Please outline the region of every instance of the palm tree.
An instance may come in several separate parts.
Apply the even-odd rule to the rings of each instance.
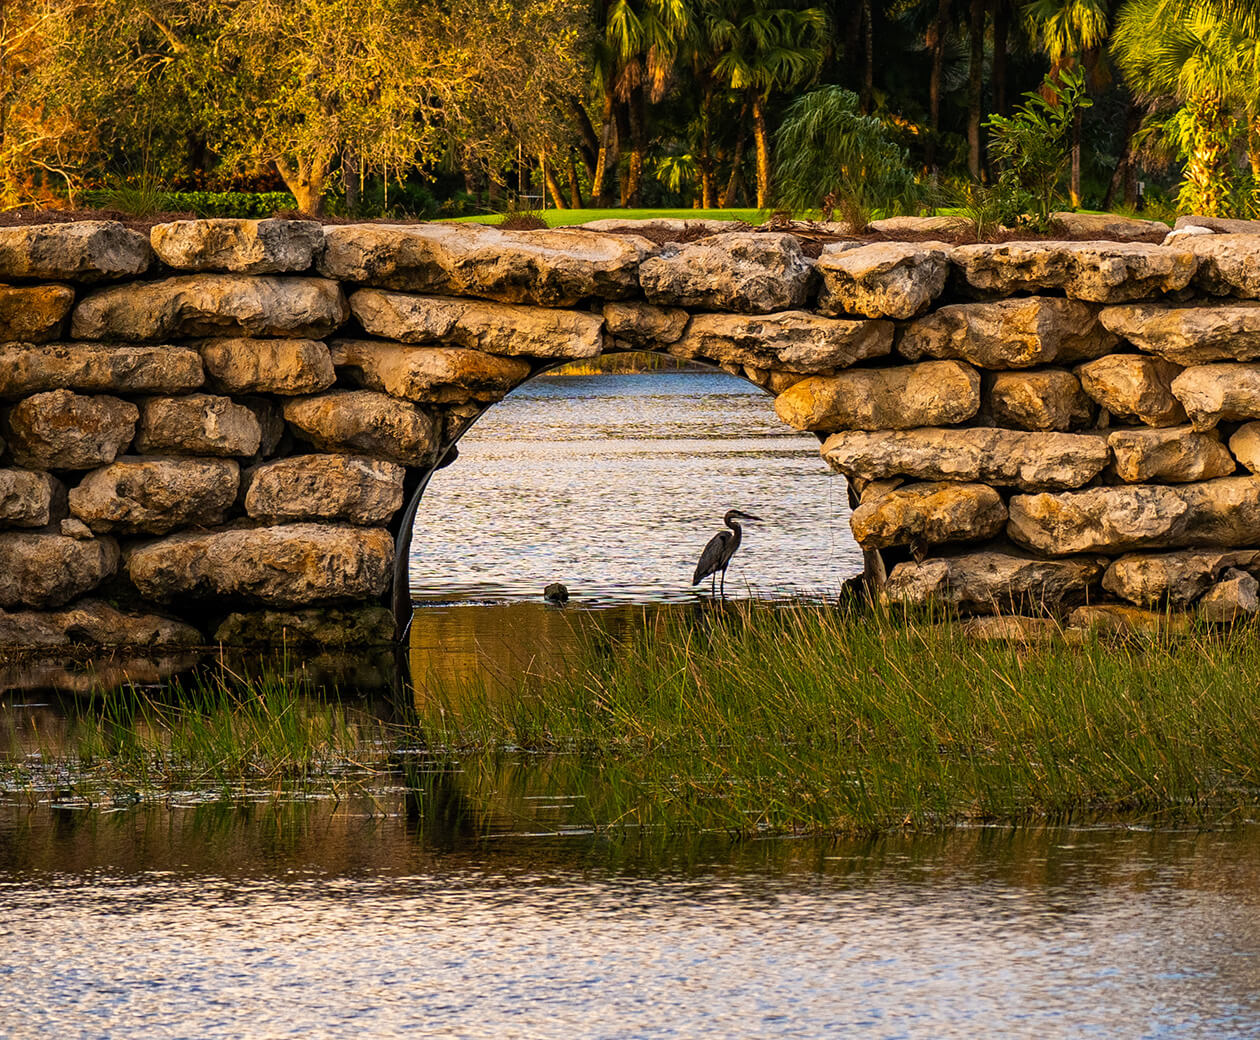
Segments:
[[[1178,131],[1185,165],[1179,204],[1191,212],[1220,216],[1228,211],[1234,174],[1231,152],[1239,123],[1244,124],[1252,175],[1260,184],[1260,4],[1255,0],[1130,0],[1120,12],[1112,45],[1116,61],[1136,94],[1150,102],[1169,100],[1182,107],[1170,125]]]
[[[1055,80],[1061,70],[1084,67],[1090,76],[1094,75],[1109,28],[1109,14],[1107,0],[1034,0],[1024,10],[1034,37],[1051,61],[1050,77]],[[1079,206],[1081,199],[1081,114],[1078,110],[1072,131],[1071,166],[1069,189],[1072,205]]]
[[[772,169],[767,104],[775,90],[788,90],[806,83],[818,73],[825,56],[828,21],[821,8],[792,6],[770,0],[705,0],[703,5],[704,35],[711,49],[714,76],[734,91],[745,94],[752,119],[757,171],[757,206],[764,209],[770,205],[772,190]]]

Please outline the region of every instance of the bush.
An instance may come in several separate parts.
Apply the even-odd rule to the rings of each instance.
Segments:
[[[296,210],[297,206],[293,195],[287,192],[269,192],[259,193],[228,191],[219,192],[207,191],[176,192],[135,188],[82,191],[77,197],[78,203],[94,208],[113,209],[141,216],[161,212],[192,212],[201,217],[268,218],[279,212]]]

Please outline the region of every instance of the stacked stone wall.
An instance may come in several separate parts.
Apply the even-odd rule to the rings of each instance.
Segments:
[[[765,387],[786,424],[819,434],[826,462],[850,479],[854,535],[868,554],[868,577],[886,599],[947,602],[968,611],[1053,610],[1109,599],[1143,607],[1194,607],[1215,618],[1255,607],[1260,537],[1260,233],[1183,233],[1164,245],[1103,241],[951,246],[942,243],[838,240],[819,248],[786,231],[725,232],[669,243],[670,228],[517,232],[467,225],[321,225],[310,222],[205,220],[158,225],[147,235],[108,221],[0,228],[0,645],[201,643],[326,630],[335,615],[364,640],[392,636],[391,598],[415,490],[484,409],[543,368],[616,350],[651,350],[719,365]]]

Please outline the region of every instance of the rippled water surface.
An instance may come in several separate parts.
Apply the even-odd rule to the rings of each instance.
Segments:
[[[4,1037],[1027,1037],[1254,1037],[1260,1033],[1260,848],[1254,829],[1222,834],[1092,830],[963,830],[942,838],[861,843],[754,842],[733,847],[718,837],[665,844],[652,839],[469,837],[394,815],[367,817],[364,806],[320,805],[270,809],[131,810],[110,815],[0,808],[0,1030]]]
[[[544,586],[557,580],[568,585],[575,604],[596,605],[688,600],[694,596],[690,582],[697,558],[728,509],[737,508],[765,518],[748,532],[728,575],[727,594],[794,595],[836,590],[845,579],[861,571],[861,555],[849,533],[846,483],[819,458],[817,438],[792,432],[775,416],[772,398],[745,381],[717,372],[667,372],[632,375],[565,376],[534,379],[491,408],[462,440],[458,461],[435,475],[423,499],[413,535],[411,586],[417,600],[540,600]]]

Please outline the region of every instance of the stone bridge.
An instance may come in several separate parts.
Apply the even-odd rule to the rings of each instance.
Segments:
[[[954,246],[932,241],[867,240],[703,224],[517,231],[457,224],[322,226],[315,222],[202,220],[156,225],[148,235],[104,221],[0,228],[0,385],[4,441],[0,463],[0,646],[182,645],[313,639],[350,643],[388,641],[409,612],[406,569],[412,514],[430,472],[453,459],[456,440],[488,405],[546,367],[611,351],[648,350],[719,365],[768,389],[785,424],[819,434],[824,459],[849,478],[855,538],[867,553],[867,581],[881,598],[919,603],[936,600],[967,613],[1061,612],[1084,605],[1140,622],[1139,610],[1192,607],[1214,621],[1256,610],[1260,549],[1260,327],[1260,228],[1186,230],[1164,244],[1108,240],[1036,241]]]

